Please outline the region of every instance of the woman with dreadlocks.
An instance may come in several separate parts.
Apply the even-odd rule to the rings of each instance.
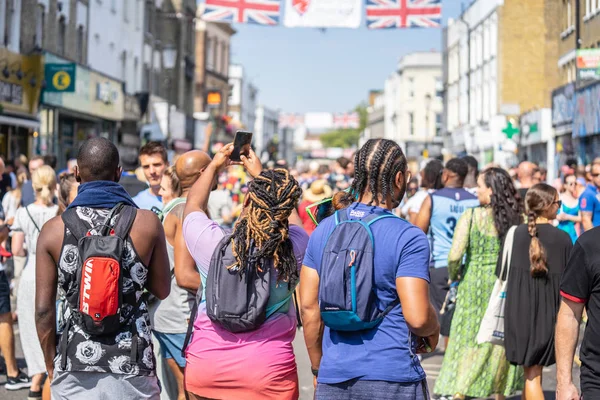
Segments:
[[[385,139],[371,139],[355,155],[355,177],[349,192],[335,199],[336,208],[349,205],[321,222],[311,236],[301,272],[300,296],[305,340],[315,381],[317,399],[338,399],[371,398],[380,400],[403,399],[419,400],[428,398],[425,373],[416,354],[434,350],[439,339],[439,326],[435,311],[429,300],[429,266],[430,252],[427,237],[420,229],[393,215],[391,210],[395,209],[403,198],[410,175],[407,171],[407,160],[397,143]],[[375,327],[366,330],[342,332],[323,325],[319,304],[319,282],[334,268],[324,261],[326,242],[336,227],[336,218],[341,213],[347,213],[342,219],[370,221],[376,216],[385,216],[371,225],[373,245],[373,286],[370,290],[376,294],[376,302],[378,310],[391,309]]]
[[[295,179],[285,169],[263,170],[259,158],[251,151],[248,157],[241,156],[244,166],[253,179],[249,184],[243,210],[231,233],[231,248],[238,265],[248,265],[250,259],[272,259],[269,305],[280,304],[287,299],[258,329],[248,332],[234,333],[211,321],[207,315],[205,302],[200,303],[194,325],[193,337],[186,351],[185,387],[192,399],[297,399],[299,395],[297,370],[292,345],[296,330],[295,308],[290,305],[289,298],[297,283],[299,270],[309,237],[300,226],[289,225],[288,220],[301,195],[301,190]],[[209,219],[206,212],[210,191],[220,171],[230,164],[229,157],[233,150],[233,145],[229,144],[219,151],[189,192],[184,216],[183,233],[187,246],[199,269],[204,288],[214,251],[226,234],[217,223]]]

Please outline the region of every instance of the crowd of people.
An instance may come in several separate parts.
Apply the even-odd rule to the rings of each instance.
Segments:
[[[527,161],[508,171],[492,164],[480,170],[474,157],[425,160],[418,171],[411,171],[400,145],[387,139],[370,140],[350,159],[342,157],[330,163],[316,161],[289,166],[284,160],[263,165],[253,151],[232,162],[233,144],[226,145],[212,157],[196,149],[170,160],[164,145],[152,141],[141,148],[138,157],[122,156],[110,141],[98,137],[85,141],[65,171],[56,171],[56,158],[40,157],[3,162],[0,264],[0,350],[5,362],[8,391],[29,388],[28,398],[77,399],[123,398],[154,399],[298,399],[299,393],[297,366],[292,343],[301,324],[314,378],[316,399],[453,399],[503,397],[522,391],[524,399],[543,399],[542,374],[544,367],[557,364],[557,399],[570,400],[581,398],[571,374],[584,308],[588,319],[581,349],[581,392],[586,399],[600,398],[600,302],[597,264],[600,217],[600,159],[581,169],[572,163],[562,168],[560,180],[546,183],[545,170]],[[420,356],[438,349],[445,353],[441,370],[430,395]],[[28,373],[17,369],[13,324],[17,322]],[[485,335],[498,311],[491,308],[500,293],[502,324],[492,327],[493,340]]]

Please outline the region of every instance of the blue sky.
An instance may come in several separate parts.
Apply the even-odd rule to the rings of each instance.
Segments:
[[[398,60],[402,55],[416,51],[441,50],[441,29],[413,29],[369,31],[363,26],[358,29],[329,29],[324,33],[315,29],[274,27],[234,24],[237,33],[233,38],[230,61],[244,65],[246,75],[259,89],[259,102],[271,108],[279,108],[283,111],[300,113],[312,111],[342,112],[350,110],[362,101],[367,100],[369,90],[383,88],[385,79],[394,71]],[[460,14],[460,0],[445,0],[443,4],[444,24],[448,17],[455,17]]]

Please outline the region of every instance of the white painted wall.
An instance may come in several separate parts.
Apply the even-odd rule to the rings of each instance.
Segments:
[[[229,65],[229,83],[232,89],[228,103],[229,106],[236,106],[240,107],[240,111],[230,111],[229,115],[233,118],[241,122],[245,129],[251,130],[255,128],[258,96],[258,89],[250,82],[245,73],[242,65]]]
[[[144,59],[142,55],[143,45],[143,14],[145,10],[143,0],[127,0],[123,1],[109,0],[92,0],[90,4],[90,23],[88,39],[88,63],[90,67],[111,77],[126,82],[126,92],[130,94],[141,91]]]

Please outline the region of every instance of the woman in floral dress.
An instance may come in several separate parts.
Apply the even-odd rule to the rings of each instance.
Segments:
[[[485,398],[495,394],[499,399],[521,389],[523,385],[523,369],[510,364],[506,359],[504,347],[487,343],[479,345],[476,339],[496,279],[495,270],[502,240],[511,226],[521,224],[523,211],[519,195],[508,173],[498,168],[491,168],[482,173],[478,180],[478,196],[481,206],[466,211],[457,224],[448,261],[450,279],[454,281],[460,280],[455,313],[452,322],[449,344],[445,354],[441,371],[434,388],[434,393],[459,399],[466,397]],[[466,263],[461,267],[466,253]]]

